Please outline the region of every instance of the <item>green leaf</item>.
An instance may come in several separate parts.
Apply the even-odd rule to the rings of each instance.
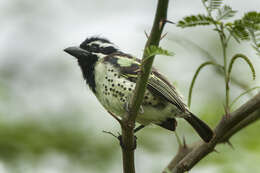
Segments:
[[[240,43],[239,37],[235,34],[234,34],[232,29],[228,28],[227,29],[232,37],[239,43]]]
[[[210,0],[209,3],[208,7],[209,11],[212,11],[216,9],[220,8],[220,7],[222,4],[223,0]]]
[[[214,19],[208,16],[203,15],[201,14],[197,14],[199,15],[194,15],[188,16],[183,18],[183,20],[179,21],[177,25],[178,26],[183,28],[187,27],[191,27],[201,25],[209,25],[214,23]]]
[[[249,12],[244,15],[241,19],[237,20],[234,21],[231,25],[227,25],[227,27],[232,36],[238,41],[239,39],[242,40],[250,40],[250,37],[253,42],[253,48],[256,49],[257,53],[260,54],[260,40],[259,33],[258,33],[260,30],[260,13],[255,12],[253,11],[254,12]]]
[[[160,47],[154,46],[156,45],[152,45],[148,47],[145,49],[145,60],[146,60],[151,57],[157,55],[173,56],[174,55],[171,51],[170,53],[169,51],[164,49]]]
[[[231,10],[233,9],[229,6],[225,5],[220,9],[218,9],[217,16],[216,15],[216,20],[219,21],[223,19],[228,19],[234,16],[237,11]]]
[[[260,13],[253,11],[254,12],[249,12],[245,14],[243,18],[242,18],[244,26],[248,28],[250,28],[254,30],[260,30]]]
[[[249,32],[251,37],[252,42],[253,42],[252,46],[256,51],[258,56],[259,55],[260,57],[260,31],[255,31],[251,29],[248,29]]]
[[[235,35],[242,40],[248,40],[250,39],[249,34],[249,33],[242,20],[235,20],[232,27],[231,28],[231,29],[234,34]]]

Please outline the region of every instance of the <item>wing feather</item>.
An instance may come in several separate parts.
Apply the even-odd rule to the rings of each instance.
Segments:
[[[176,106],[181,110],[184,112],[186,111],[186,106],[183,102],[180,96],[177,92],[175,88],[160,74],[157,71],[153,70],[149,78],[148,83],[148,87],[150,86],[154,91],[155,89],[158,95],[158,93],[162,96],[167,100]]]
[[[147,88],[154,94],[159,96],[165,99],[176,106],[177,107],[182,111],[185,112],[187,109],[180,96],[177,92],[173,85],[172,85],[168,82],[166,78],[153,68],[149,78],[148,80],[148,84]],[[121,54],[113,54],[109,56],[106,57],[106,61],[107,61],[116,66],[119,68],[122,76],[127,78],[132,81],[136,81],[137,80],[137,76],[140,66],[140,60],[134,58],[127,54],[119,53]]]

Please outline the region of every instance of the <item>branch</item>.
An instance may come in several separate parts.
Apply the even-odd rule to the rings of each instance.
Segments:
[[[201,64],[197,69],[192,79],[192,81],[189,89],[188,100],[188,107],[192,106],[191,105],[191,101],[193,88],[198,75],[202,69],[203,68],[206,66],[211,65],[215,66],[221,69],[222,69],[224,68],[220,65],[212,61],[208,61],[206,62]]]
[[[144,52],[141,65],[140,73],[139,73],[134,93],[129,105],[130,106],[129,110],[128,115],[122,118],[122,122],[121,126],[122,130],[122,140],[123,146],[121,145],[122,152],[123,158],[123,167],[124,173],[135,173],[134,156],[134,151],[136,144],[134,133],[135,121],[141,105],[142,103],[148,80],[152,66],[154,58],[154,56],[145,61],[143,60],[146,56],[145,50]],[[156,13],[154,20],[152,29],[149,37],[146,43],[144,51],[145,49],[151,45],[158,46],[164,26],[167,20],[167,16],[168,0],[158,0],[157,8]]]
[[[234,134],[251,124],[260,119],[260,107],[259,109],[247,117],[239,123],[234,127],[227,132],[221,139],[219,142],[219,143],[223,143],[229,140]]]
[[[182,173],[191,169],[195,165],[202,159],[210,153],[215,150],[214,149],[217,144],[225,142],[229,142],[228,140],[235,134],[240,130],[259,119],[260,119],[260,91],[256,96],[251,99],[246,103],[236,110],[229,115],[224,115],[218,124],[215,129],[215,135],[213,139],[208,143],[204,143],[202,140],[192,145],[192,147],[189,147],[189,152],[187,152],[180,158],[178,153],[173,160],[178,157],[179,162],[172,162],[168,165],[168,169],[173,173]]]

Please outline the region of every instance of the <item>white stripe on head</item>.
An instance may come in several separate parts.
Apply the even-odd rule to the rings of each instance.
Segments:
[[[90,47],[92,44],[96,44],[100,46],[98,47],[111,47],[109,46],[113,47],[118,48],[117,46],[112,43],[104,43],[98,40],[96,41],[94,41],[90,43],[89,44]]]
[[[98,58],[103,58],[107,56],[106,54],[100,53],[91,53],[98,56]]]

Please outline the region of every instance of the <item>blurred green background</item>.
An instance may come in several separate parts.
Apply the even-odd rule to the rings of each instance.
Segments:
[[[81,43],[85,38],[93,35],[106,37],[119,46],[122,50],[140,58],[146,40],[144,29],[148,32],[151,27],[157,1],[145,0],[121,1],[87,0],[83,1],[49,0],[42,1],[28,0],[0,0],[0,142],[0,173],[85,173],[122,172],[121,150],[116,139],[102,132],[104,130],[116,133],[120,131],[118,123],[111,118],[101,106],[85,84],[75,60],[63,52],[64,48]],[[213,32],[211,27],[202,27],[187,29],[181,29],[173,25],[167,25],[164,31],[169,33],[161,43],[162,47],[176,53],[175,57],[164,57],[158,56],[155,61],[154,66],[168,76],[182,94],[187,98],[188,88],[192,77],[197,67],[208,58],[209,54],[215,57],[221,57],[220,46],[217,35]],[[196,166],[191,172],[224,172],[231,173],[260,172],[259,162],[260,158],[260,140],[259,136],[260,122],[256,122],[236,135],[231,139],[234,149],[226,145],[220,145],[216,148],[220,153],[212,153]],[[175,136],[171,133],[158,127],[150,126],[138,133],[138,147],[136,151],[136,162],[137,172],[161,172],[175,154],[178,147]],[[224,94],[224,85],[223,78],[212,69],[206,68],[199,76],[194,89],[191,110],[214,127],[223,114]],[[256,56],[249,43],[236,44],[233,40],[228,51],[230,57],[236,52],[248,54],[255,66],[257,77],[256,81],[251,81],[250,71],[247,66],[241,61],[236,62],[232,76],[247,86],[260,86],[260,57]],[[168,20],[177,21],[187,15],[201,13],[205,13],[200,1],[178,0],[171,0],[169,6]],[[236,17],[240,17],[247,11],[260,10],[260,0],[238,1],[223,1],[239,11]],[[186,142],[190,143],[199,139],[191,127],[180,119],[177,130],[180,136],[185,136]],[[231,98],[235,98],[242,90],[234,84],[231,88]],[[250,98],[250,95],[242,98],[235,106],[240,105]]]

